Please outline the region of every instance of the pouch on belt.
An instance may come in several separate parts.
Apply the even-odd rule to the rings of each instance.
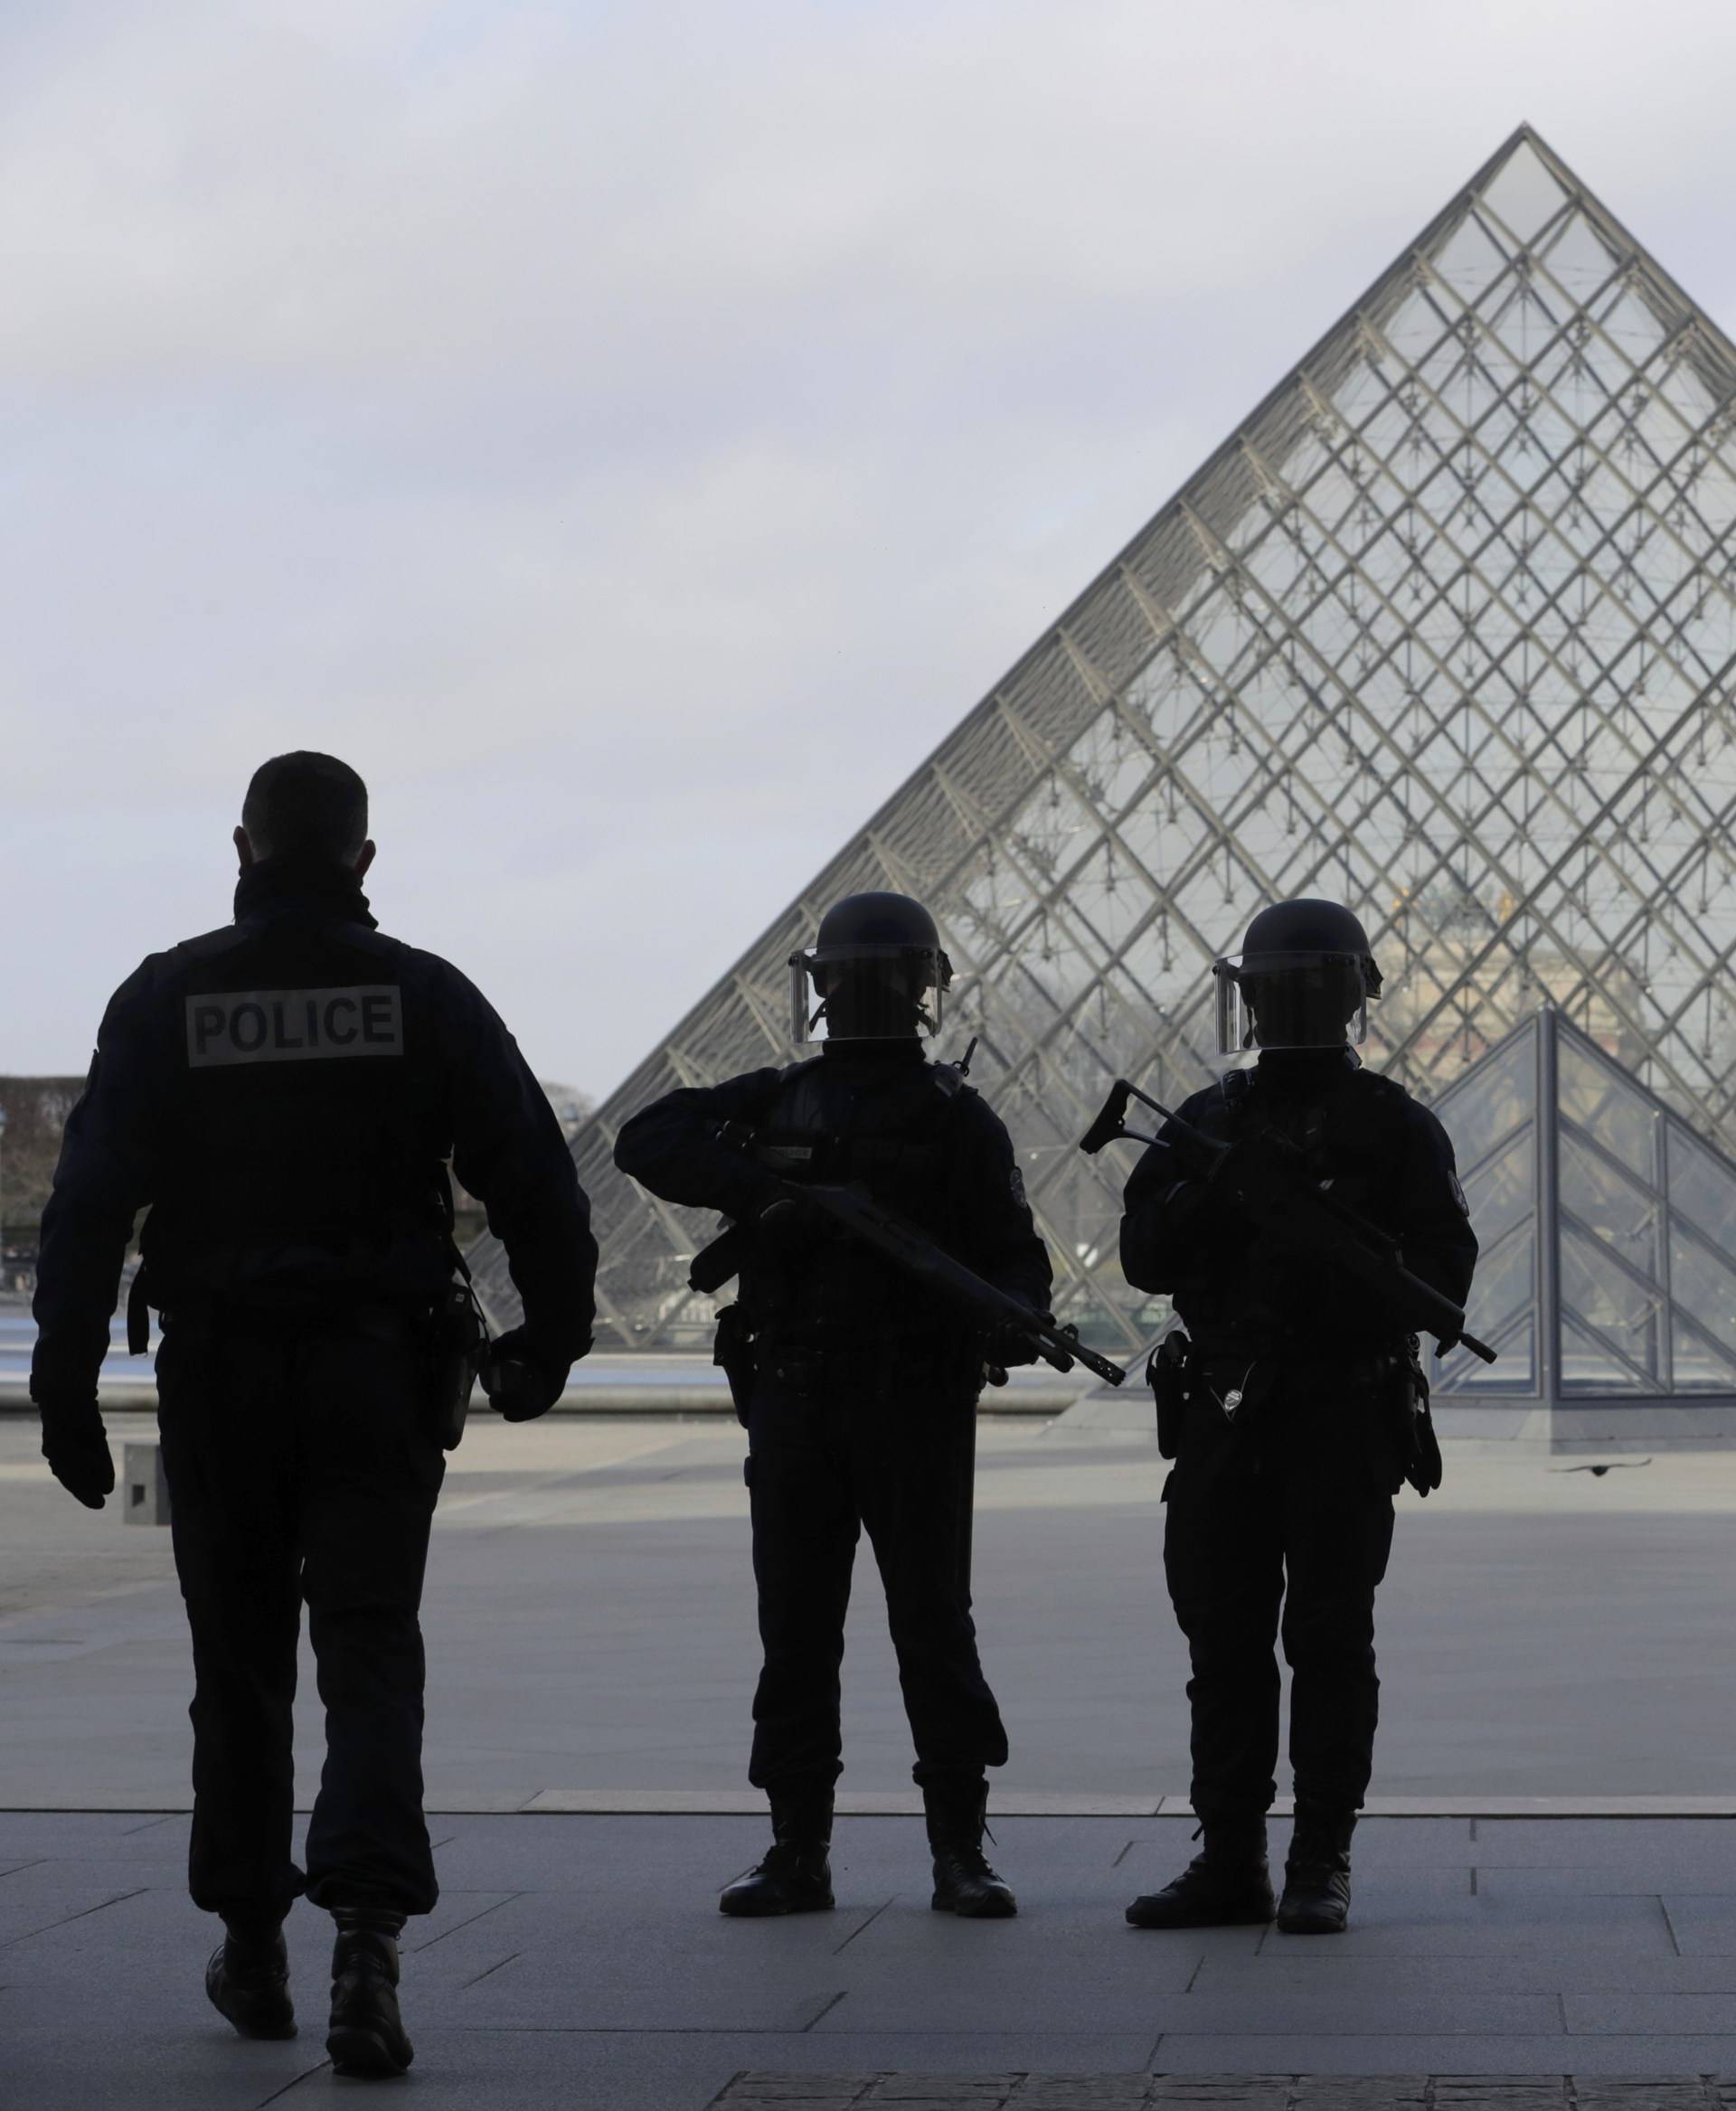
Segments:
[[[1176,1458],[1179,1450],[1190,1388],[1189,1358],[1192,1344],[1187,1334],[1177,1327],[1165,1335],[1149,1357],[1145,1373],[1154,1393],[1159,1455],[1167,1461]]]

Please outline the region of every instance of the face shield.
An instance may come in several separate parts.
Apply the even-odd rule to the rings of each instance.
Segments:
[[[1217,1046],[1220,1055],[1240,1054],[1249,1051],[1328,1049],[1362,1045],[1366,1037],[1370,987],[1366,961],[1349,954],[1285,953],[1232,955],[1212,964],[1216,987]]]
[[[944,994],[951,980],[950,962],[939,947],[861,943],[810,949],[789,957],[792,1039],[798,1044],[823,1040],[881,1040],[937,1035],[941,1029]]]

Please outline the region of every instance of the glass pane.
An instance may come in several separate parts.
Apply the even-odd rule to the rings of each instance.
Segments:
[[[1508,1396],[1535,1394],[1538,1381],[1536,1365],[1533,1315],[1527,1313],[1513,1330],[1510,1336],[1488,1343],[1497,1350],[1498,1362],[1491,1367],[1460,1349],[1440,1362],[1428,1364],[1431,1388],[1436,1396]]]
[[[1736,1176],[1675,1122],[1666,1124],[1670,1210],[1682,1211],[1722,1247],[1736,1246]]]
[[[1672,1317],[1673,1390],[1679,1391],[1736,1393],[1736,1364],[1716,1352],[1695,1331],[1685,1324],[1679,1315]]]
[[[1631,1277],[1588,1239],[1563,1224],[1560,1239],[1561,1291],[1564,1324],[1571,1318],[1585,1321],[1632,1362],[1656,1376],[1657,1370],[1658,1317],[1662,1301],[1660,1294]],[[1564,1369],[1564,1382],[1572,1382],[1571,1373]]]
[[[1486,1255],[1517,1224],[1533,1211],[1534,1203],[1534,1139],[1530,1126],[1465,1183],[1467,1201],[1480,1248]]]
[[[1561,1390],[1565,1393],[1641,1393],[1646,1390],[1642,1381],[1632,1372],[1622,1362],[1564,1315],[1561,1350]]]
[[[1486,1068],[1442,1096],[1435,1110],[1452,1140],[1461,1173],[1473,1171],[1511,1132],[1532,1117],[1535,1103],[1536,1055],[1534,1029],[1519,1036],[1505,1051],[1489,1060]]]
[[[1524,1306],[1530,1303],[1534,1296],[1533,1239],[1530,1226],[1524,1226],[1498,1246],[1486,1249],[1479,1258],[1470,1295],[1467,1319],[1471,1334],[1487,1341]]]
[[[1565,1131],[1561,1136],[1559,1173],[1561,1206],[1625,1260],[1652,1280],[1661,1280],[1660,1223],[1662,1207],[1655,1197],[1635,1186]]]
[[[1592,1134],[1602,1146],[1648,1183],[1656,1184],[1655,1130],[1658,1117],[1640,1090],[1619,1079],[1616,1073],[1563,1034],[1558,1041],[1558,1097],[1561,1114]]]
[[[1736,1351],[1736,1274],[1690,1234],[1672,1225],[1669,1243],[1672,1300],[1691,1314],[1699,1325],[1715,1339]]]
[[[1524,241],[1538,232],[1565,203],[1563,191],[1528,143],[1520,145],[1486,192],[1488,205],[1511,232]]]

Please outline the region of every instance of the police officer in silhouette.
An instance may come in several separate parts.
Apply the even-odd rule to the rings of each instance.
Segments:
[[[397,2007],[398,1933],[438,1898],[421,1797],[424,1654],[418,1616],[430,1522],[444,1470],[437,1387],[455,1262],[448,1160],[505,1244],[525,1320],[496,1343],[496,1405],[514,1420],[543,1413],[590,1343],[596,1254],[586,1202],[557,1121],[503,1023],[457,968],[378,931],[361,886],[373,859],[363,782],[341,760],[304,751],[269,760],[251,779],[234,840],[241,866],[231,924],[148,957],[111,999],[42,1220],[32,1388],[52,1472],[81,1503],[100,1508],[115,1476],[95,1394],[135,1214],[146,1206],[134,1339],[148,1333],[147,1300],[164,1314],[157,1390],[175,1557],[195,1657],[192,1897],[226,1927],[206,1974],[211,2000],[245,2037],[293,2035],[282,1921],[303,1890],[337,1922],[328,2048],[340,2072],[401,2073],[413,2056]],[[301,1871],[292,1858],[292,1707],[304,1602],[326,1714],[327,1754]]]
[[[1265,1847],[1279,1736],[1278,1636],[1293,1674],[1289,1735],[1297,1812],[1277,1924],[1287,1933],[1332,1933],[1346,1925],[1351,1838],[1371,1773],[1378,1692],[1373,1642],[1374,1594],[1388,1564],[1395,1493],[1406,1473],[1421,1371],[1406,1317],[1352,1278],[1329,1253],[1298,1250],[1247,1222],[1222,1181],[1203,1176],[1168,1126],[1137,1164],[1126,1191],[1120,1255],[1130,1284],[1169,1296],[1188,1335],[1178,1455],[1166,1487],[1165,1575],[1191,1657],[1193,1804],[1203,1831],[1203,1852],[1169,1886],[1134,1900],[1127,1918],[1142,1928],[1266,1921],[1275,1911]],[[1241,953],[1216,963],[1220,1053],[1258,1050],[1258,1062],[1186,1100],[1181,1118],[1224,1144],[1274,1132],[1302,1147],[1310,1176],[1399,1242],[1406,1267],[1462,1305],[1477,1254],[1448,1140],[1439,1120],[1396,1083],[1361,1067],[1354,1052],[1382,982],[1362,923],[1340,904],[1304,899],[1265,909],[1249,927]]]
[[[769,1795],[774,1844],[758,1866],[722,1894],[724,1913],[755,1917],[832,1908],[828,1846],[842,1753],[839,1676],[854,1555],[865,1528],[882,1574],[934,1861],[933,1907],[977,1918],[1014,1913],[1013,1893],[983,1857],[987,1767],[1005,1762],[1005,1730],[980,1666],[970,1610],[969,1560],[976,1407],[986,1363],[1031,1360],[1028,1349],[995,1339],[800,1202],[803,1183],[857,1183],[981,1276],[1041,1311],[1052,1280],[1005,1127],[954,1067],[929,1063],[923,1041],[938,1030],[951,971],[931,917],[918,902],[892,893],[847,897],[825,915],[814,947],[791,959],[795,1039],[826,1029],[817,1058],[666,1094],[624,1126],[615,1153],[620,1167],[666,1201],[719,1211],[746,1230],[731,1357],[749,1431],[753,1550],[764,1663],[756,1695],[750,1779]]]

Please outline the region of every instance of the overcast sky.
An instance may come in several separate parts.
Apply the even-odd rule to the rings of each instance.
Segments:
[[[252,765],[290,746],[335,749],[371,780],[380,859],[369,891],[386,928],[456,958],[505,1013],[539,1072],[601,1094],[619,1079],[1520,120],[1528,118],[1726,329],[1736,325],[1736,9],[1716,0],[947,0],[687,5],[408,0],[8,0],[0,13],[0,1072],[81,1070],[106,994],[148,951],[228,919],[233,824]]]

